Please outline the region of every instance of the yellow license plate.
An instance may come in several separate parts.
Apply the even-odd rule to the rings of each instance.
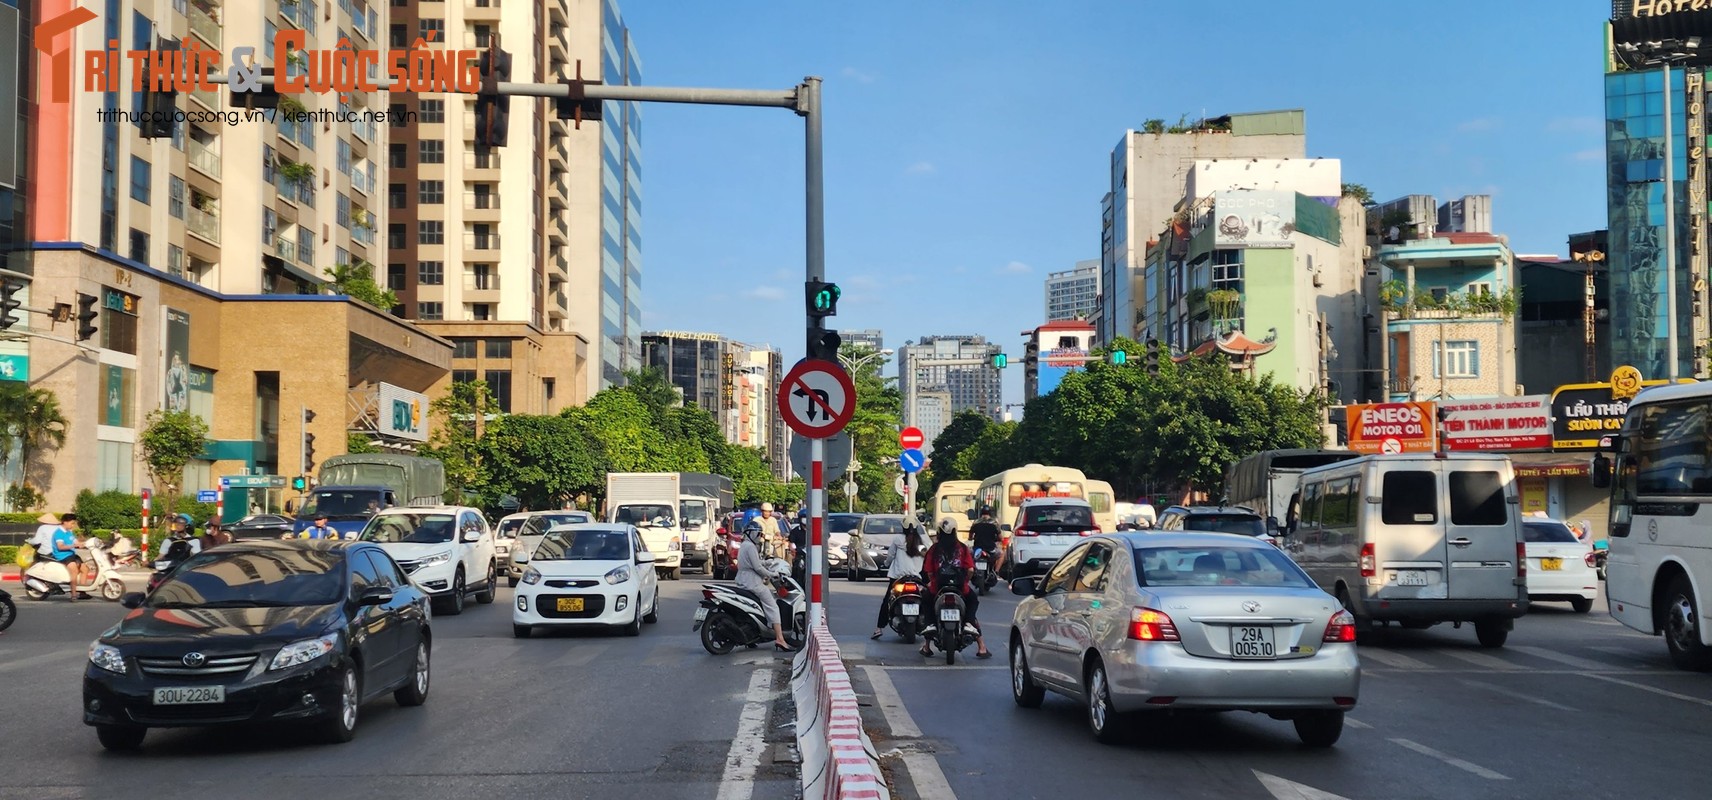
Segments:
[[[580,612],[584,610],[584,599],[579,597],[574,598],[558,598],[556,601],[556,610],[559,612]]]
[[[1541,569],[1545,571],[1557,571],[1562,569],[1562,558],[1541,558]]]

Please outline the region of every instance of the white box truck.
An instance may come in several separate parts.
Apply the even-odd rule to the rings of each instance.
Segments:
[[[656,558],[655,566],[661,577],[673,580],[679,579],[684,568],[709,570],[713,552],[720,542],[717,531],[719,516],[734,507],[733,481],[725,476],[702,473],[608,473],[605,521],[634,524],[641,533],[645,543]]]

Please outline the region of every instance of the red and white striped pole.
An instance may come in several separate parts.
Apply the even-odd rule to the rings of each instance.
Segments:
[[[142,558],[147,559],[149,547],[149,534],[151,510],[151,491],[145,487],[141,492],[142,511],[141,516],[141,549],[143,553]]]
[[[809,549],[810,602],[808,613],[808,625],[811,630],[822,620],[825,583],[823,560],[825,502],[824,481],[824,463],[825,445],[823,439],[813,437],[810,441],[811,466],[810,470],[809,497],[810,532]]]
[[[223,526],[224,522],[224,492],[216,489],[216,513],[213,519]]]

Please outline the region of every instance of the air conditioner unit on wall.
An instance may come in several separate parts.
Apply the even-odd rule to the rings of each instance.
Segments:
[[[1322,274],[1318,272],[1313,274],[1312,285],[1315,287],[1323,287],[1324,283]]]

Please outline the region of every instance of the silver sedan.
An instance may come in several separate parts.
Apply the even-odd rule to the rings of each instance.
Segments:
[[[1300,739],[1309,746],[1330,747],[1341,735],[1345,712],[1356,705],[1360,679],[1354,619],[1278,548],[1254,538],[1213,533],[1126,533],[1092,537],[1074,547],[1042,577],[1013,580],[1013,592],[1026,597],[1016,609],[1009,639],[1013,697],[1020,707],[1037,708],[1048,689],[1082,703],[1090,730],[1101,743],[1119,739],[1122,720],[1170,710],[1251,711],[1293,721]]]

